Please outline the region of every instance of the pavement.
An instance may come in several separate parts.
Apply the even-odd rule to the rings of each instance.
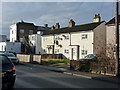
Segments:
[[[120,84],[120,77],[114,76],[105,75],[93,74],[95,73],[82,72],[78,71],[80,72],[76,71],[72,71],[67,68],[64,68],[64,65],[59,66],[61,65],[58,66],[58,65],[47,66],[43,65],[39,65],[40,68],[42,68],[52,71],[60,73],[63,73],[69,75],[80,77],[91,79],[99,80],[108,82],[113,83]],[[38,64],[24,63],[23,62],[20,64],[30,66],[32,65],[34,67],[38,66]]]

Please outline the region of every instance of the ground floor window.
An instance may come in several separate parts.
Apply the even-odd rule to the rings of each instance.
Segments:
[[[82,50],[81,53],[83,55],[87,55],[87,50]]]
[[[65,49],[64,52],[65,54],[69,54],[69,49]]]
[[[46,49],[42,50],[46,53],[47,53],[47,50]]]
[[[59,53],[59,49],[55,49],[55,54],[58,54]]]

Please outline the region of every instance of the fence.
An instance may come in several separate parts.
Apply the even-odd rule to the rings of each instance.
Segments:
[[[41,63],[41,60],[55,60],[62,59],[62,54],[53,54],[55,55],[51,54],[45,54],[39,55],[25,54],[17,54],[17,56],[19,59],[19,61],[24,62],[36,62]]]
[[[30,54],[32,55],[22,54],[17,54],[17,56],[20,62],[34,62],[41,63],[41,55],[34,55]]]

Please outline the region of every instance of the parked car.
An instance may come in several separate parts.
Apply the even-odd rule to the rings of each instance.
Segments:
[[[19,59],[12,53],[5,53],[6,56],[15,64],[19,64]]]
[[[82,59],[79,60],[83,61],[88,61],[89,60],[96,61],[98,57],[98,54],[89,54]]]
[[[13,53],[16,57],[16,52],[8,51],[0,51],[0,52],[5,53]]]
[[[13,88],[14,86],[15,81],[16,77],[15,71],[15,67],[9,58],[4,54],[1,54],[0,52],[0,64],[2,68],[2,72],[0,72],[0,77],[2,77],[2,89],[6,88],[10,89],[8,88]]]

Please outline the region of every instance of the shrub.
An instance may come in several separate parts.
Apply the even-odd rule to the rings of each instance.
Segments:
[[[43,65],[56,64],[60,63],[69,64],[70,62],[70,60],[68,59],[59,59],[61,60],[57,60],[53,61],[55,60],[43,61],[42,59],[42,63]]]

